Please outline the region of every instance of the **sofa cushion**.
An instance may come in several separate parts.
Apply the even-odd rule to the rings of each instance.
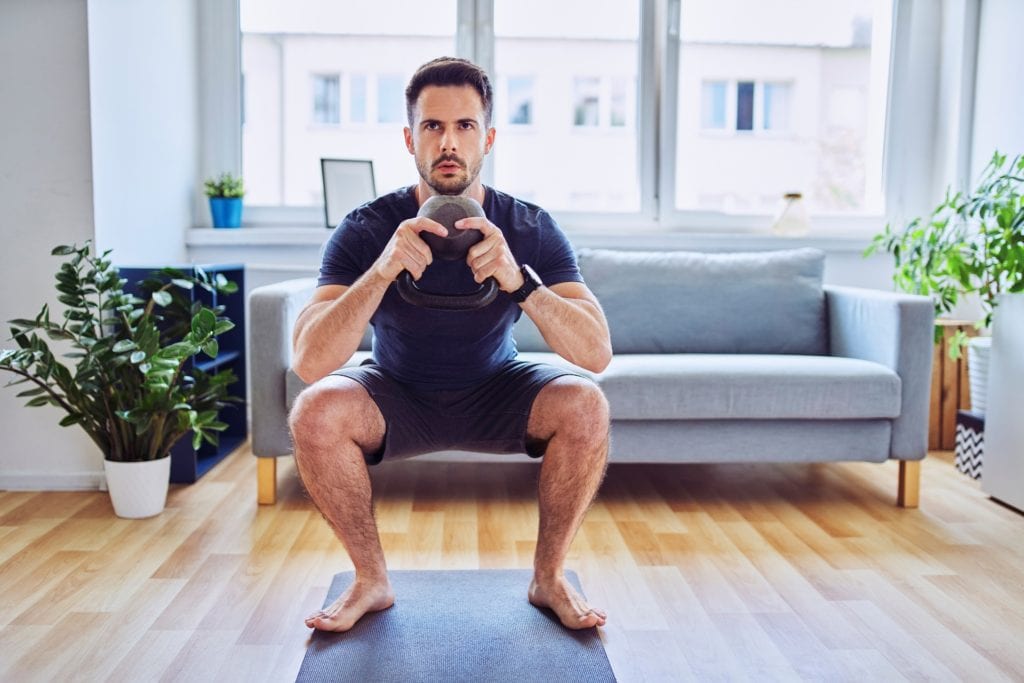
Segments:
[[[824,251],[804,248],[791,250],[746,253],[638,252],[585,249],[579,251],[580,268],[587,284],[599,300],[609,321],[614,353],[682,353],[824,354],[828,352],[825,300],[822,284]],[[519,347],[532,350],[532,345]]]
[[[628,354],[615,356],[606,370],[598,375],[575,369],[578,373],[595,379],[609,400],[612,420],[737,419],[862,419],[899,417],[901,402],[901,382],[895,372],[877,363],[856,359],[828,356],[700,354]],[[574,368],[553,353],[523,353],[520,358]]]

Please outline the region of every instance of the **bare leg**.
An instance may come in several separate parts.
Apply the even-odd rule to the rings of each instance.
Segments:
[[[385,560],[372,510],[371,485],[363,454],[380,448],[385,430],[384,420],[375,404],[362,386],[350,379],[328,376],[300,394],[290,415],[290,425],[295,447],[295,459],[302,481],[314,502],[343,544],[355,567],[355,581],[332,605],[307,617],[305,622],[308,627],[331,631],[347,631],[366,613],[386,609],[394,603],[394,595],[387,576]]]
[[[541,469],[538,498],[540,523],[534,565],[534,577],[529,590],[530,603],[552,609],[567,628],[582,629],[605,625],[606,613],[589,606],[564,577],[564,563],[573,539],[603,479],[607,460],[609,421],[607,401],[595,384],[583,379],[564,377],[547,384],[534,402],[528,428],[529,438],[547,441],[547,447]]]

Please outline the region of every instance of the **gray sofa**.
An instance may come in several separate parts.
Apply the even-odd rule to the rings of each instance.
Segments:
[[[724,254],[590,250],[579,251],[580,271],[602,304],[611,328],[614,357],[606,371],[592,376],[609,399],[612,419],[611,461],[673,463],[783,461],[810,462],[899,460],[898,504],[917,506],[921,460],[926,456],[932,349],[933,308],[928,298],[871,290],[823,285],[824,253],[813,249]],[[302,278],[254,289],[250,296],[252,451],[259,459],[259,500],[274,503],[276,483],[275,458],[292,453],[285,416],[303,383],[289,368],[292,325],[314,289],[315,280]],[[533,324],[524,316],[514,332],[522,358],[569,365],[548,349]],[[352,364],[369,357],[370,330]]]

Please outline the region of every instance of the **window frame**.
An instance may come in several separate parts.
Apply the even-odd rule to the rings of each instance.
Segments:
[[[922,126],[918,116],[921,101],[932,101],[940,86],[952,87],[962,100],[974,92],[970,36],[959,57],[963,66],[961,80],[951,86],[943,82],[942,43],[935,26],[941,26],[941,8],[912,0],[892,0],[891,43],[880,174],[886,214],[813,215],[814,234],[824,236],[853,235],[862,237],[878,230],[889,217],[923,211],[937,184],[932,163],[945,160],[942,170],[956,181],[965,176],[969,158],[969,126],[945,135],[932,122]],[[636,124],[640,203],[639,211],[623,213],[552,212],[568,231],[623,232],[755,233],[763,235],[769,232],[770,216],[676,209],[675,204],[675,164],[681,0],[640,0],[639,74],[636,83]],[[203,143],[200,153],[201,178],[226,170],[241,173],[241,40],[239,0],[213,0],[199,4],[200,120]],[[456,54],[474,60],[493,74],[493,0],[458,0]],[[320,224],[321,207],[246,206],[246,224],[257,226],[304,226]],[[955,153],[942,160],[932,149],[943,134]],[[374,120],[371,79],[367,78],[367,126]],[[207,221],[202,192],[197,189],[195,215]],[[493,181],[492,163],[484,163],[483,182]],[[977,13],[977,0],[967,0],[966,14]],[[346,120],[345,101],[340,102],[342,122]],[[722,135],[728,129],[703,131]]]

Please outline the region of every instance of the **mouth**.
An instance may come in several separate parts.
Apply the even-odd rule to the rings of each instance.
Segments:
[[[463,168],[462,164],[453,160],[442,160],[434,164],[434,169],[437,170],[443,174],[452,174],[460,172]]]

